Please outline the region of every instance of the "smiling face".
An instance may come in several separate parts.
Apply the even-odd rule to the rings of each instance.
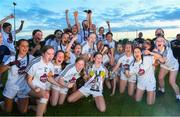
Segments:
[[[82,49],[81,45],[76,45],[74,49],[74,53],[77,55],[80,55],[82,50]]]
[[[79,72],[83,71],[82,70],[85,66],[85,61],[81,59],[80,60],[76,62],[75,66],[77,71]]]
[[[96,65],[100,65],[102,63],[103,57],[101,54],[97,54],[94,58],[94,60]]]
[[[26,55],[28,53],[29,47],[29,43],[26,41],[21,41],[19,46],[17,47],[19,51],[19,54],[24,55]]]
[[[34,38],[37,43],[38,43],[42,40],[43,36],[43,33],[40,31],[38,31],[38,33],[37,31],[33,37],[33,40]]]
[[[132,52],[132,48],[131,44],[126,44],[125,47],[125,53],[128,54]]]
[[[134,56],[136,60],[141,60],[142,58],[141,59],[142,54],[141,50],[139,48],[135,48],[134,51]]]
[[[117,47],[117,51],[121,53],[122,51],[123,53],[123,46],[120,44],[118,44]]]
[[[58,52],[56,56],[55,60],[57,64],[62,64],[64,60],[65,56],[63,52]]]
[[[109,33],[106,37],[107,41],[110,41],[108,42],[112,41],[112,35],[110,34]]]
[[[44,53],[43,52],[43,57],[46,62],[48,62],[52,61],[52,60],[54,56],[54,49],[51,48],[49,49]]]
[[[78,28],[75,24],[72,28],[72,32],[73,34],[77,34],[78,32]]]
[[[62,39],[62,44],[67,44],[69,40],[69,36],[70,38],[69,34],[65,34],[67,33],[63,34]]]
[[[144,48],[148,50],[151,48],[151,42],[148,40],[146,40],[143,45]]]
[[[100,27],[99,30],[99,34],[102,34],[100,35],[104,34],[104,27]]]
[[[156,39],[156,46],[158,49],[164,47],[165,45],[165,39],[161,37],[160,37]]]
[[[88,36],[88,41],[91,43],[95,43],[96,39],[96,34],[93,33]]]
[[[60,31],[56,32],[55,37],[58,39],[60,39],[62,35],[62,33],[63,32]]]
[[[4,30],[4,32],[9,33],[11,32],[12,26],[11,25],[7,26]]]

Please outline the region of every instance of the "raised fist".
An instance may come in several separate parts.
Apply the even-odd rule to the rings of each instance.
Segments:
[[[74,17],[77,17],[78,15],[78,11],[75,11],[74,13]]]
[[[69,11],[68,8],[67,10],[65,10],[66,15]]]

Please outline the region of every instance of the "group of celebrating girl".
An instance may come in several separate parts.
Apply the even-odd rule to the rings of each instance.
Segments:
[[[110,25],[107,21],[109,31],[104,35],[104,27],[99,27],[99,34],[96,33],[96,26],[92,22],[91,16],[93,11],[87,9],[87,20],[83,21],[82,25],[83,29],[81,29],[78,19],[78,12],[74,12],[75,21],[75,25],[71,27],[68,20],[68,11],[66,11],[66,16],[69,29],[63,31],[59,30],[56,30],[54,35],[49,37],[43,45],[40,37],[30,43],[25,39],[20,39],[16,44],[16,50],[15,54],[11,54],[8,58],[0,67],[0,74],[8,70],[8,78],[2,95],[5,97],[4,103],[1,103],[2,109],[7,112],[11,112],[13,108],[13,102],[15,101],[20,112],[23,113],[27,112],[28,108],[33,107],[35,108],[37,116],[43,116],[46,110],[48,103],[53,106],[62,105],[67,99],[67,102],[72,103],[78,101],[80,98],[92,95],[94,99],[97,109],[101,112],[106,112],[106,105],[103,93],[103,88],[105,85],[112,90],[111,96],[115,95],[116,86],[119,86],[119,92],[124,93],[127,87],[129,96],[134,97],[136,101],[141,101],[142,98],[145,91],[147,92],[147,104],[151,105],[155,103],[156,94],[161,95],[165,93],[165,86],[164,79],[169,71],[169,82],[175,93],[178,102],[180,99],[179,88],[175,81],[178,73],[179,65],[178,61],[174,57],[170,46],[168,42],[164,37],[164,33],[162,29],[158,29],[157,32],[156,39],[153,41],[149,39],[145,40],[141,44],[137,41],[131,42],[129,41],[124,44],[120,43],[116,43],[113,39],[113,34],[110,29]],[[158,79],[155,78],[155,70],[158,69],[158,65],[160,65],[160,69]],[[39,35],[35,33],[43,33],[39,29],[33,32],[33,36]],[[40,49],[40,57],[33,54],[31,54]],[[36,106],[35,107],[31,105],[33,99]],[[156,87],[156,81],[160,82],[157,89]]]

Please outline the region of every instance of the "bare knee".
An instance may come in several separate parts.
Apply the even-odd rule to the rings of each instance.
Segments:
[[[74,101],[72,97],[71,96],[67,98],[67,102],[69,103],[73,103]]]
[[[169,83],[171,86],[175,86],[176,84],[176,82],[171,80],[170,79]]]
[[[154,103],[154,101],[150,101],[146,103],[149,105],[153,105]]]
[[[19,110],[21,114],[23,114],[27,113],[27,109],[23,109]]]
[[[100,108],[99,109],[100,112],[105,112],[106,111],[106,107],[105,106]]]

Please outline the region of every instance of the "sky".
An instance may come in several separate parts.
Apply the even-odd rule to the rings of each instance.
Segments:
[[[79,12],[79,21],[86,19],[86,14],[82,11],[87,9],[91,9],[93,13],[92,15],[93,23],[97,25],[97,27],[103,26],[107,31],[107,26],[105,21],[110,21],[111,28],[114,35],[114,39],[130,38],[131,39],[135,38],[138,32],[142,31],[144,35],[144,38],[153,38],[154,36],[155,29],[159,28],[163,28],[165,32],[165,37],[168,39],[175,39],[176,34],[180,33],[180,0],[0,0],[0,20],[10,14],[12,14],[14,9],[13,2],[17,4],[15,7],[16,15],[16,26],[18,29],[21,19],[25,21],[23,30],[17,36],[17,38],[31,38],[32,31],[35,29],[40,29],[44,32],[44,37],[48,35],[53,33],[57,29],[63,29],[67,27],[65,19],[65,10],[68,9],[69,11],[69,15],[70,21],[73,26],[74,20],[73,14],[74,10]],[[7,21],[13,24],[13,18]]]

